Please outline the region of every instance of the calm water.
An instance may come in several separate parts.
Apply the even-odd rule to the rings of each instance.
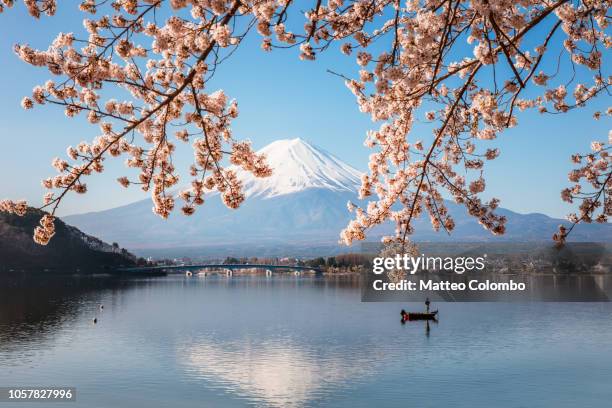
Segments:
[[[174,276],[142,280],[90,279],[67,279],[62,282],[22,282],[0,285],[0,386],[51,385],[77,386],[77,403],[52,404],[56,407],[408,407],[609,407],[612,396],[612,303],[439,303],[440,323],[431,325],[428,337],[424,322],[399,323],[399,308],[420,310],[423,306],[388,303],[361,303],[357,282],[324,280],[307,277],[190,277]]]

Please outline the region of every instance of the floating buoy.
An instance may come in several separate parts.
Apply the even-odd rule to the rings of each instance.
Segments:
[[[194,274],[190,271],[187,271],[186,274],[187,277],[190,277]]]
[[[97,322],[97,318],[93,318],[93,323],[96,324]]]
[[[99,306],[100,310],[104,309],[104,305],[100,304],[102,305]]]

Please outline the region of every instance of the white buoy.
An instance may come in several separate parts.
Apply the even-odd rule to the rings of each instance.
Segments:
[[[187,277],[190,277],[194,274],[190,271],[187,271],[186,274]]]
[[[271,277],[272,275],[272,271],[268,269],[266,271],[266,275],[267,277]]]
[[[301,274],[301,272],[297,270],[294,272],[295,277],[296,276],[300,276]]]

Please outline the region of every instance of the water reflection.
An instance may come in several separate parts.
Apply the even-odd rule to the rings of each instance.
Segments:
[[[71,331],[82,321],[91,322],[103,298],[113,299],[123,295],[125,290],[142,285],[144,281],[119,279],[109,276],[70,276],[72,275],[50,277],[43,275],[14,274],[7,276],[0,276],[0,357],[6,356],[5,362],[10,363],[13,359],[16,363],[23,359],[30,360],[35,355],[53,346],[54,339]]]
[[[325,350],[312,350],[290,338],[272,338],[256,342],[248,338],[220,344],[212,338],[185,342],[177,348],[177,357],[184,366],[187,374],[195,378],[216,384],[226,391],[266,406],[281,407],[291,407],[304,406],[308,402],[325,394],[326,390],[339,388],[359,381],[365,377],[376,375],[377,367],[385,363],[375,353],[368,357],[368,353],[355,354],[348,348],[333,347]]]
[[[19,275],[10,277],[0,277],[0,349],[17,345],[23,347],[24,343],[32,341],[40,343],[49,335],[57,331],[77,315],[78,304],[70,301],[74,296],[82,295],[97,289],[93,286],[85,284],[81,286],[71,279],[69,283],[58,279],[50,280],[43,277],[35,279]]]

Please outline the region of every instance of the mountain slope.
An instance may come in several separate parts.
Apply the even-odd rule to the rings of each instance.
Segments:
[[[191,218],[174,213],[165,221],[152,213],[150,199],[105,211],[65,217],[65,220],[87,232],[108,240],[121,242],[131,249],[221,246],[229,248],[244,245],[271,246],[336,244],[340,230],[346,226],[351,217],[346,208],[347,200],[358,201],[356,192],[359,186],[360,172],[342,162],[334,156],[300,139],[276,141],[259,151],[266,153],[275,173],[267,179],[255,179],[249,174],[238,172],[244,184],[247,199],[238,210],[227,209],[213,193]],[[481,227],[475,219],[467,215],[464,207],[448,202],[449,210],[456,220],[456,229],[451,236],[434,232],[425,217],[417,220],[415,240],[434,241],[534,241],[549,240],[561,221],[541,214],[519,214],[502,208],[498,211],[508,217],[507,232],[503,237],[495,237]],[[582,225],[572,233],[572,239],[578,241],[612,241],[612,225]],[[374,239],[393,230],[393,226],[386,224],[368,237]]]
[[[76,268],[86,271],[132,265],[136,264],[136,257],[125,250],[108,244],[96,238],[83,233],[74,227],[67,225],[62,220],[56,220],[56,234],[47,246],[42,246],[35,243],[32,238],[32,234],[43,213],[30,207],[23,217],[12,214],[0,212],[0,271],[14,269],[53,269],[72,272]]]

